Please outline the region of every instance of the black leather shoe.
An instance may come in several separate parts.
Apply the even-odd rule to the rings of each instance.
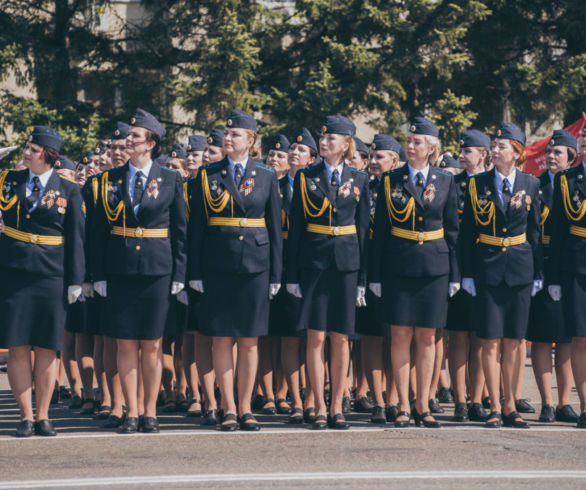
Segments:
[[[69,406],[70,409],[79,409],[83,405],[83,401],[81,397],[77,395],[74,395],[71,400],[71,402]]]
[[[29,420],[22,420],[19,424],[14,435],[17,437],[22,438],[31,437],[35,432],[35,427],[33,422]]]
[[[374,406],[367,397],[361,397],[361,398],[354,402],[354,412],[361,413],[372,413],[373,409],[375,408]]]
[[[574,423],[578,422],[579,418],[577,414],[570,405],[565,405],[557,408],[555,412],[555,420],[562,422],[569,422]]]
[[[275,400],[272,398],[267,398],[264,402],[263,406],[262,411],[263,414],[272,415],[276,414]],[[268,406],[267,405],[271,404],[271,406],[266,407]]]
[[[48,419],[46,419],[35,422],[34,426],[35,434],[41,436],[49,437],[56,436],[56,432],[52,424]]]
[[[553,406],[547,404],[542,406],[540,414],[538,421],[541,422],[550,423],[555,421],[555,414]]]
[[[219,417],[217,409],[212,409],[210,410],[206,410],[203,419],[203,425],[214,426],[218,424],[219,422]]]
[[[409,412],[403,411],[399,411],[396,416],[394,423],[395,428],[405,428],[409,426],[410,422],[410,418],[411,416]],[[406,417],[406,420],[397,420],[401,417]]]
[[[347,414],[351,412],[352,408],[351,407],[351,401],[349,397],[343,397],[342,406],[342,412],[343,414]]]
[[[432,413],[436,413],[440,414],[445,412],[445,411],[440,405],[438,399],[433,398],[428,401],[429,411]]]
[[[117,428],[121,426],[124,422],[124,415],[123,417],[119,417],[115,415],[109,415],[108,417],[102,426],[104,428]]]
[[[376,424],[385,425],[386,423],[386,418],[385,411],[384,407],[380,406],[375,406],[372,412],[372,416],[370,420],[371,423]]]
[[[454,421],[459,422],[468,422],[469,420],[467,407],[465,403],[459,402],[461,403],[456,403],[455,407],[454,416]]]
[[[251,413],[248,413],[243,415],[240,419],[240,430],[247,431],[259,431],[261,427],[258,422]]]
[[[431,412],[427,411],[420,414],[414,409],[413,415],[414,421],[416,426],[418,427],[422,425],[426,428],[440,428],[441,424],[437,421],[432,416]],[[429,417],[433,419],[427,420],[425,419]]]
[[[454,399],[453,394],[451,390],[445,387],[442,387],[438,390],[437,397],[440,403],[454,403]]]
[[[303,421],[310,424],[314,422],[315,420],[315,408],[311,407],[306,409],[303,412]]]
[[[280,414],[291,414],[292,410],[289,404],[286,399],[282,398],[278,398],[276,402],[277,413]]]
[[[139,424],[139,419],[136,417],[127,417],[126,419],[120,428],[118,432],[122,434],[127,434],[134,433],[138,432]]]
[[[499,412],[491,412],[485,422],[485,427],[490,428],[500,428],[502,420],[501,415]]]
[[[484,422],[488,419],[488,414],[482,404],[478,403],[472,403],[468,410],[468,416],[470,421]]]
[[[304,422],[303,411],[301,408],[294,408],[291,413],[287,420],[288,425],[289,424],[301,424]]]
[[[394,422],[399,412],[399,407],[395,405],[392,405],[385,408],[385,414],[387,422]]]
[[[229,414],[224,415],[222,419],[222,421],[219,427],[221,431],[234,431],[236,430],[238,426],[237,419],[236,415],[232,413],[227,413]]]
[[[522,419],[520,415],[517,411],[513,411],[507,415],[502,414],[503,424],[505,427],[509,427],[523,429],[527,429],[530,427],[528,423]]]
[[[320,416],[316,416],[311,424],[310,428],[313,430],[325,430],[327,427],[326,417],[322,415],[318,415]]]
[[[144,420],[142,426],[142,432],[147,433],[156,433],[160,432],[160,429],[159,424],[157,418],[153,417],[144,417]]]
[[[515,401],[515,403],[516,411],[520,413],[535,413],[535,408],[531,405],[527,399],[520,399]]]
[[[80,412],[81,415],[93,415],[95,411],[96,407],[96,401],[92,399],[84,399],[82,402],[82,408]],[[86,406],[84,408],[84,405],[88,405]]]
[[[95,419],[100,420],[106,420],[110,415],[112,410],[110,406],[106,405],[101,405],[99,409],[96,414]]]
[[[487,410],[491,408],[491,400],[489,396],[486,397],[482,399],[482,404],[483,408]]]
[[[586,429],[586,412],[583,412],[580,416],[578,421],[577,424],[577,428],[582,429]]]
[[[332,416],[328,416],[328,427],[339,430],[346,430],[350,428],[349,424],[346,420],[343,414],[337,413]]]

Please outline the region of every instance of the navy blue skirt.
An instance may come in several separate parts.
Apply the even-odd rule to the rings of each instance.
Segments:
[[[299,337],[305,334],[303,330],[297,330],[296,326],[298,314],[301,302],[300,299],[295,297],[287,292],[285,283],[282,285],[278,293],[270,302],[269,331],[269,336]]]
[[[382,303],[381,298],[376,297],[369,288],[366,288],[366,300],[367,306],[356,308],[356,325],[355,330],[358,335],[390,337],[390,325],[379,320]]]
[[[72,304],[67,306],[65,330],[70,333],[76,334],[77,333],[81,334],[86,333],[88,324],[88,299],[82,302],[78,301]]]
[[[550,296],[545,285],[544,289],[539,292],[531,299],[531,303],[527,336],[527,340],[534,342],[545,343],[567,343],[571,342],[572,336],[567,327],[564,314],[564,307],[562,301],[553,301]]]
[[[573,337],[586,337],[586,275],[575,275],[565,274],[562,279],[562,301],[569,334]]]
[[[64,278],[59,276],[47,276],[28,272],[23,270],[7,268],[0,268],[0,348],[8,348],[28,345],[53,350],[61,350],[66,319],[66,307],[65,284]]]
[[[476,300],[467,292],[462,289],[448,300],[448,311],[446,329],[452,331],[460,331],[475,332],[475,322],[474,313]]]
[[[110,337],[119,339],[140,340],[156,340],[163,336],[169,312],[171,297],[170,291],[171,283],[171,275],[163,276],[121,275],[112,275],[107,278],[108,294],[106,299],[108,320],[105,334]]]

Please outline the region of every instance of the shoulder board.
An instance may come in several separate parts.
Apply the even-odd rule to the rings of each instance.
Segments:
[[[160,167],[162,171],[164,171],[171,172],[175,174],[179,172],[178,171],[174,169],[169,168],[161,166],[162,167]]]
[[[574,173],[578,173],[581,169],[581,165],[577,165],[579,166],[571,167],[569,168],[564,170],[561,172],[560,173],[569,175],[573,175]]]
[[[64,176],[60,174],[59,173],[59,177],[62,179],[70,182],[77,185],[77,182]]]
[[[220,161],[216,162],[210,163],[201,167],[202,168],[206,170],[210,170],[220,166],[222,163],[222,161]]]
[[[385,176],[393,177],[391,176],[398,175],[402,170],[402,168],[403,167],[388,171],[383,174],[383,178]]]
[[[263,163],[257,162],[256,167],[273,173],[276,173],[274,169],[274,168],[271,167],[266,165]]]
[[[436,168],[437,173],[444,175],[444,176],[453,177],[453,174],[450,173],[445,171],[438,168],[437,170]]]
[[[364,174],[362,175],[367,175],[367,172],[362,170],[357,169],[353,167],[351,167],[352,171],[355,173]]]

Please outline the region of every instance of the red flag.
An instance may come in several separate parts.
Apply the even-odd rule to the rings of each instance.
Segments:
[[[527,159],[524,167],[524,171],[530,174],[537,176],[541,175],[545,169],[545,162],[546,150],[550,137],[548,137],[526,147]],[[586,124],[586,114],[583,113],[581,118],[564,129],[578,138]]]

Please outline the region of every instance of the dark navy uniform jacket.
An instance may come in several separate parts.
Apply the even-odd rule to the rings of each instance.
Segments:
[[[344,164],[339,187],[335,188],[330,182],[323,160],[318,164],[299,171],[295,177],[293,197],[291,203],[290,224],[287,255],[287,274],[289,283],[298,283],[300,268],[326,270],[333,262],[339,271],[359,271],[358,285],[366,285],[367,255],[366,241],[369,227],[369,194],[368,175],[364,172]],[[308,224],[337,227],[355,225],[358,233],[335,236],[308,232],[306,228]],[[331,204],[319,217],[306,216],[302,196],[301,181],[302,175],[305,180],[308,200],[320,210],[326,197]],[[310,207],[311,214],[316,214],[316,210]]]
[[[586,229],[586,212],[580,217],[580,208],[586,200],[586,175],[584,169],[584,163],[578,166],[556,174],[554,182],[554,193],[551,219],[552,223],[550,261],[550,283],[559,285],[561,280],[561,272],[573,274],[586,275],[586,238],[569,233],[571,225]],[[570,211],[569,215],[575,219],[569,218],[566,208]],[[562,182],[566,182],[567,186],[562,186]]]
[[[232,174],[228,159],[224,159],[201,168],[195,180],[188,184],[188,193],[192,196],[189,202],[190,215],[189,226],[189,257],[188,280],[202,280],[205,275],[220,271],[229,273],[246,274],[268,271],[270,284],[281,282],[282,265],[281,205],[278,182],[275,171],[261,162],[249,158],[238,190]],[[228,218],[265,219],[266,227],[225,226],[212,226],[208,224],[208,218]],[[204,175],[210,195],[208,197],[214,202],[225,200],[224,209],[210,207],[204,193]]]
[[[289,178],[288,174],[279,179],[279,192],[281,199],[281,218],[282,226],[283,248],[283,257],[287,257],[287,250],[288,236],[290,225],[290,220],[291,204],[293,195],[293,191],[289,183]],[[285,259],[283,262],[283,273],[282,282],[287,284],[286,261]]]
[[[97,202],[99,198],[99,193],[100,175],[95,175],[88,178],[81,190],[82,197],[84,201],[86,210],[85,245],[86,271],[86,275],[85,282],[93,282],[92,263],[92,246],[93,242],[91,234],[93,227],[93,223]]]
[[[550,247],[552,230],[552,215],[551,211],[553,206],[553,183],[550,178],[549,174],[546,170],[539,178],[540,183],[539,194],[541,209],[540,223],[541,227],[542,250],[544,267],[544,271],[547,275],[549,272]]]
[[[92,221],[92,271],[94,281],[106,280],[107,275],[113,274],[158,276],[171,275],[173,281],[185,283],[186,265],[186,222],[184,192],[181,175],[177,172],[153,163],[148,176],[137,216],[135,215],[129,192],[129,163],[100,174],[100,194]],[[110,234],[113,226],[124,228],[167,229],[167,237],[156,238],[135,236],[127,237]],[[109,220],[104,205],[105,199],[111,211],[120,210],[119,216]]]
[[[420,194],[410,178],[408,165],[384,174],[378,194],[375,216],[373,254],[371,265],[371,282],[381,282],[382,277],[390,278],[394,276],[417,277],[431,277],[449,274],[449,282],[459,282],[460,276],[456,253],[459,228],[458,219],[456,186],[452,175],[430,165],[424,195]],[[444,228],[444,238],[420,242],[391,235],[392,227],[417,232],[435,231]],[[395,221],[391,223],[387,206],[386,186],[388,186],[392,204],[399,213],[398,217],[402,220],[401,211],[406,211],[409,201],[414,198],[414,212],[403,222]]]
[[[74,182],[61,176],[54,170],[49,179],[36,208],[29,213],[26,196],[26,184],[29,174],[28,170],[8,171],[1,190],[3,205],[16,196],[15,204],[2,213],[5,226],[22,232],[36,235],[64,237],[64,245],[44,245],[24,242],[10,237],[4,233],[0,235],[0,266],[24,270],[31,273],[49,276],[63,276],[67,285],[81,285],[84,279],[85,271],[84,246],[84,228],[85,222],[83,201],[78,185]]]
[[[470,177],[468,187],[469,191],[466,198],[462,224],[462,277],[473,277],[477,282],[490,286],[497,286],[503,281],[510,286],[517,286],[529,284],[534,280],[543,278],[542,251],[540,221],[541,206],[539,196],[539,179],[517,170],[509,208],[505,209],[498,196],[495,179],[495,170],[493,170]],[[526,233],[526,242],[519,245],[504,247],[476,242],[480,233],[501,238],[514,237]],[[479,219],[488,224],[482,225],[476,224],[471,197],[474,185],[476,189],[476,198],[479,206],[485,208],[487,212],[479,215]],[[489,218],[489,208],[494,208],[494,220]]]

